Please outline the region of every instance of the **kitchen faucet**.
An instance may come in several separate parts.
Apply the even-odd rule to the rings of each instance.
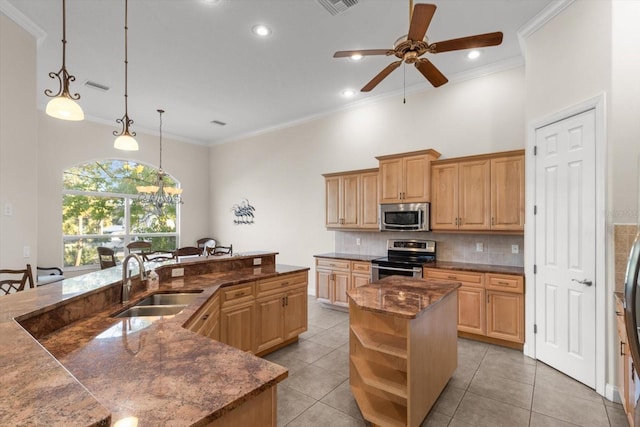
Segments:
[[[131,288],[131,279],[126,276],[128,276],[127,267],[129,261],[132,257],[138,262],[139,266],[139,274],[140,280],[146,280],[146,275],[144,267],[144,263],[142,259],[139,254],[133,253],[129,253],[124,259],[122,263],[122,302],[123,304],[128,302]]]

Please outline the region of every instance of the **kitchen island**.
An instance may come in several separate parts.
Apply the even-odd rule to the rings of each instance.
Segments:
[[[419,426],[428,413],[457,367],[457,293],[458,283],[418,279],[402,276],[391,276],[374,283],[349,290],[350,346],[350,387],[365,419],[378,426]]]
[[[161,281],[159,292],[195,292],[198,296],[178,314],[166,316],[117,318],[113,316],[150,294],[142,283],[135,280],[130,304],[120,304],[121,272],[120,266],[0,298],[0,372],[1,378],[0,425],[124,426],[169,425],[220,426],[235,418],[235,425],[250,424],[275,425],[276,385],[288,376],[285,368],[183,328],[198,312],[199,308],[222,290],[238,285],[270,283],[277,277],[306,276],[308,268],[275,264],[275,253],[261,252],[235,257],[219,257],[177,264],[172,261],[156,265]],[[180,277],[170,277],[177,273],[185,274]]]

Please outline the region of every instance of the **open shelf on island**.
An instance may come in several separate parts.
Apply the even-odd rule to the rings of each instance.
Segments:
[[[377,331],[357,325],[352,325],[351,329],[362,345],[365,348],[401,358],[407,360],[407,342],[406,338]]]
[[[402,372],[380,364],[351,355],[351,360],[363,381],[367,386],[381,390],[407,400],[407,377],[406,372]]]
[[[365,418],[376,425],[385,426],[401,426],[403,427],[407,425],[407,408],[403,406],[374,395],[356,387],[352,387],[352,391]]]

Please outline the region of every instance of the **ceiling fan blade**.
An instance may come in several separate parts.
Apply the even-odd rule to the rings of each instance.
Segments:
[[[489,33],[471,36],[443,41],[431,44],[429,47],[432,53],[439,53],[458,50],[483,47],[501,45],[503,38],[503,32],[495,32],[493,33]]]
[[[413,11],[409,31],[407,37],[409,40],[418,41],[422,41],[424,38],[436,9],[436,6],[432,4],[416,4]]]
[[[434,87],[438,87],[448,82],[448,80],[429,60],[425,58],[420,58],[414,65]]]
[[[380,55],[393,55],[394,51],[391,49],[364,49],[366,50],[361,50],[339,51],[335,52],[333,56],[335,58],[350,57],[355,54],[359,54],[363,56]]]
[[[402,61],[401,59],[400,61],[396,61],[390,64],[386,67],[377,75],[360,90],[363,92],[369,92],[374,88],[386,77],[393,71],[401,65]]]

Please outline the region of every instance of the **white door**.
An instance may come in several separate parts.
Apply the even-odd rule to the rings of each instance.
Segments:
[[[536,190],[535,241],[535,290],[536,358],[591,387],[595,387],[596,375],[596,311],[595,284],[596,194],[595,169],[595,110],[590,110],[536,130],[535,185]]]

